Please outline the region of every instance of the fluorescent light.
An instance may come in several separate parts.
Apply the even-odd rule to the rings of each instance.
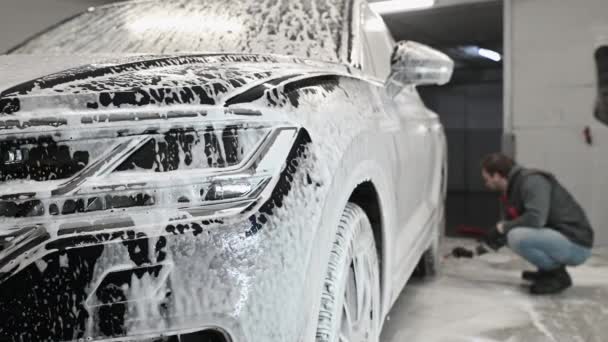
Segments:
[[[380,14],[385,14],[401,12],[423,9],[432,7],[435,3],[435,0],[391,0],[389,1],[384,1],[374,2],[370,3],[370,7],[376,12]]]
[[[458,48],[461,52],[473,58],[477,58],[481,57],[489,59],[493,61],[498,62],[502,60],[501,54],[495,51],[487,49],[472,45],[467,46],[463,46]]]
[[[479,56],[481,56],[494,61],[497,62],[501,61],[502,57],[501,54],[492,50],[481,48],[479,48],[477,52]]]

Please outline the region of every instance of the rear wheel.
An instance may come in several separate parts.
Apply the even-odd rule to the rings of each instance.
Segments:
[[[414,272],[414,276],[419,277],[434,277],[439,273],[440,269],[441,260],[440,251],[441,239],[444,229],[445,225],[445,221],[443,218],[437,225],[433,232],[433,236],[431,244],[429,248],[422,255]]]
[[[342,215],[332,248],[324,282],[316,337],[316,341],[331,342],[377,342],[379,338],[380,320],[380,290],[378,257],[372,228],[368,218],[363,210],[355,204],[348,203]]]

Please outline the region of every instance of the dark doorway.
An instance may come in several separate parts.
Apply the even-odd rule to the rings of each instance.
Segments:
[[[419,91],[427,106],[439,114],[445,127],[448,142],[449,164],[449,177],[447,207],[447,234],[454,236],[473,228],[486,229],[497,222],[498,216],[498,204],[496,194],[486,191],[480,178],[479,161],[486,153],[501,151],[503,128],[503,1],[486,1],[450,6],[438,6],[425,10],[383,15],[396,40],[414,40],[431,46],[444,52],[455,60],[455,70],[452,80],[448,85],[440,87],[420,87]]]

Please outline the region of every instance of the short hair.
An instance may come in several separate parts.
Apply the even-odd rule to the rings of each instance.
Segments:
[[[492,175],[497,173],[503,177],[507,179],[511,171],[515,164],[513,159],[501,153],[492,153],[483,157],[481,164],[482,169],[486,171],[488,174]]]

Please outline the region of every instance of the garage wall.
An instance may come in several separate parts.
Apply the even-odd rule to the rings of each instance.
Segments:
[[[59,21],[70,16],[85,10],[89,7],[111,2],[111,0],[0,0],[0,53],[2,53],[34,34],[41,31]]]
[[[557,175],[581,202],[586,209],[596,230],[597,244],[608,245],[608,128],[594,119],[593,112],[596,89],[596,74],[593,56],[596,47],[602,43],[608,45],[608,0],[506,0],[512,2],[505,7],[505,49],[511,48],[506,86],[510,83],[507,110],[505,124],[505,131],[512,130],[515,136],[516,158],[524,165],[548,169]],[[583,132],[586,126],[590,128],[594,139],[592,147],[586,143]]]

